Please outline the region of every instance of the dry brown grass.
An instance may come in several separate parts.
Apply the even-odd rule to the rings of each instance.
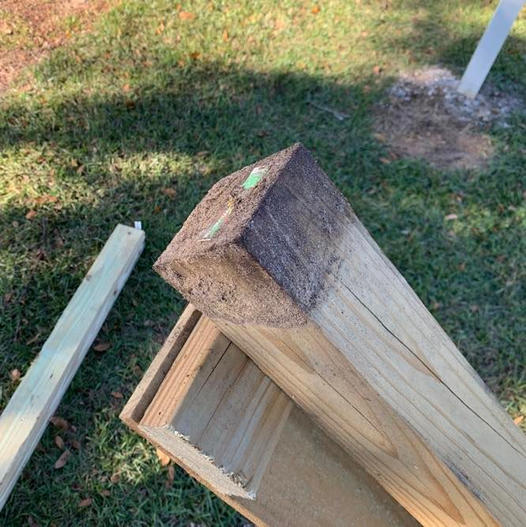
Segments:
[[[67,42],[73,34],[89,30],[97,15],[117,3],[116,0],[62,0],[4,0],[0,7],[0,93],[4,91],[26,66],[39,61],[53,49]],[[67,19],[75,16],[73,24],[68,24]]]

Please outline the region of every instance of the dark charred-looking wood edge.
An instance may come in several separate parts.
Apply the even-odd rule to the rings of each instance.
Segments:
[[[337,249],[345,218],[354,217],[349,204],[318,165],[308,150],[299,143],[237,172],[218,182],[197,206],[154,266],[157,272],[199,309],[212,318],[228,320],[237,324],[254,324],[275,327],[291,327],[303,325],[306,321],[306,314],[315,306],[325,287],[325,276],[338,262]],[[239,192],[244,180],[256,166],[268,169],[260,184],[249,191]],[[234,211],[228,216],[218,234],[210,239],[203,239],[203,233],[231,203]]]

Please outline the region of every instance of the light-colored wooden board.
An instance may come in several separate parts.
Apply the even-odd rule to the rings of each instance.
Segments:
[[[195,210],[155,266],[158,271],[202,311],[274,381],[363,466],[393,496],[423,525],[501,525],[521,527],[526,517],[526,440],[418,297],[372,239],[346,202],[303,147],[298,145],[255,164],[261,181],[247,189],[245,184],[255,169],[250,166],[221,181]],[[211,239],[202,234],[219,211],[230,208],[234,195],[236,205]]]
[[[193,306],[189,304],[182,313],[163,345],[155,357],[120,414],[120,419],[130,427],[136,431],[137,424],[142,418],[146,410],[151,403],[166,375],[172,366],[173,362],[178,355],[202,314]]]
[[[511,29],[514,22],[525,3],[525,0],[500,0],[494,15],[477,46],[463,75],[458,88],[459,92],[471,98],[476,97],[503,45]]]
[[[23,468],[31,455],[55,410],[133,268],[144,246],[144,231],[118,224],[56,324],[37,357],[28,370],[0,417],[0,510],[5,503]]]
[[[149,436],[157,439],[171,455],[185,460],[185,464],[191,466],[193,471],[201,474],[224,494],[234,495],[249,499],[255,498],[260,481],[292,406],[290,399],[249,360],[247,356],[221,334],[209,319],[202,317],[197,323],[141,421],[141,427]]]
[[[166,357],[174,353],[173,339],[169,338],[156,357],[121,415],[132,428],[169,455],[199,481],[257,525],[314,527],[319,526],[416,527],[417,523],[397,504],[336,444],[295,405],[236,347],[225,339],[222,346],[230,350],[230,357],[217,355],[217,334],[211,340],[212,324],[203,316],[189,337],[190,346],[176,346],[180,353],[166,373]],[[209,443],[219,456],[211,459],[201,449],[193,448],[187,437],[185,445],[172,426],[162,426],[166,419],[175,419],[182,414],[200,406],[195,395],[202,401],[216,398],[219,377],[224,379],[230,366],[244,363],[245,381],[229,383],[229,390],[222,390],[222,400],[217,413],[205,427],[212,433],[208,436],[219,441]],[[234,446],[238,439],[242,442],[257,441],[253,448],[241,445],[241,452],[268,455],[254,496],[242,497],[239,492],[225,493],[225,482],[211,474],[210,465],[226,453],[221,447]],[[248,418],[258,405],[261,411],[256,413],[255,425],[262,422],[258,416],[272,410],[263,424],[277,424],[272,445],[256,444],[267,441],[268,433],[254,434],[240,415]],[[194,312],[191,305],[184,312],[185,321],[179,322],[172,333],[182,334]],[[198,410],[190,427],[195,430],[208,417]],[[241,455],[242,465],[248,466],[249,473],[254,473],[250,459]],[[155,392],[151,389],[151,378],[163,377]],[[261,388],[265,387],[275,398],[261,397]],[[285,406],[276,407],[275,400],[286,402]],[[223,360],[228,369],[220,368]],[[217,379],[205,382],[215,374]],[[260,459],[255,459],[256,465],[261,466]],[[277,412],[285,423],[275,417]],[[230,440],[224,440],[225,431]]]

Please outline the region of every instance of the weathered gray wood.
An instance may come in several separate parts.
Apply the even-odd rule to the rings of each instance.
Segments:
[[[251,357],[253,361],[363,465],[417,520],[426,525],[497,525],[521,526],[526,515],[526,440],[426,308],[368,234],[347,203],[304,148],[297,145],[221,180],[197,207],[156,264],[156,269],[198,308],[216,323],[222,332]]]
[[[23,468],[29,459],[55,410],[133,268],[144,246],[144,232],[119,224],[115,229],[61,316],[39,354],[29,369],[0,417],[0,510],[5,503]]]

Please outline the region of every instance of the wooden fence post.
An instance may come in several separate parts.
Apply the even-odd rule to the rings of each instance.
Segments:
[[[490,525],[523,526],[526,515],[526,440],[426,308],[363,227],[349,205],[303,146],[296,145],[243,169],[217,183],[190,216],[156,264],[159,273],[219,326],[223,333],[250,356],[258,366],[361,463],[364,468],[423,525]]]

